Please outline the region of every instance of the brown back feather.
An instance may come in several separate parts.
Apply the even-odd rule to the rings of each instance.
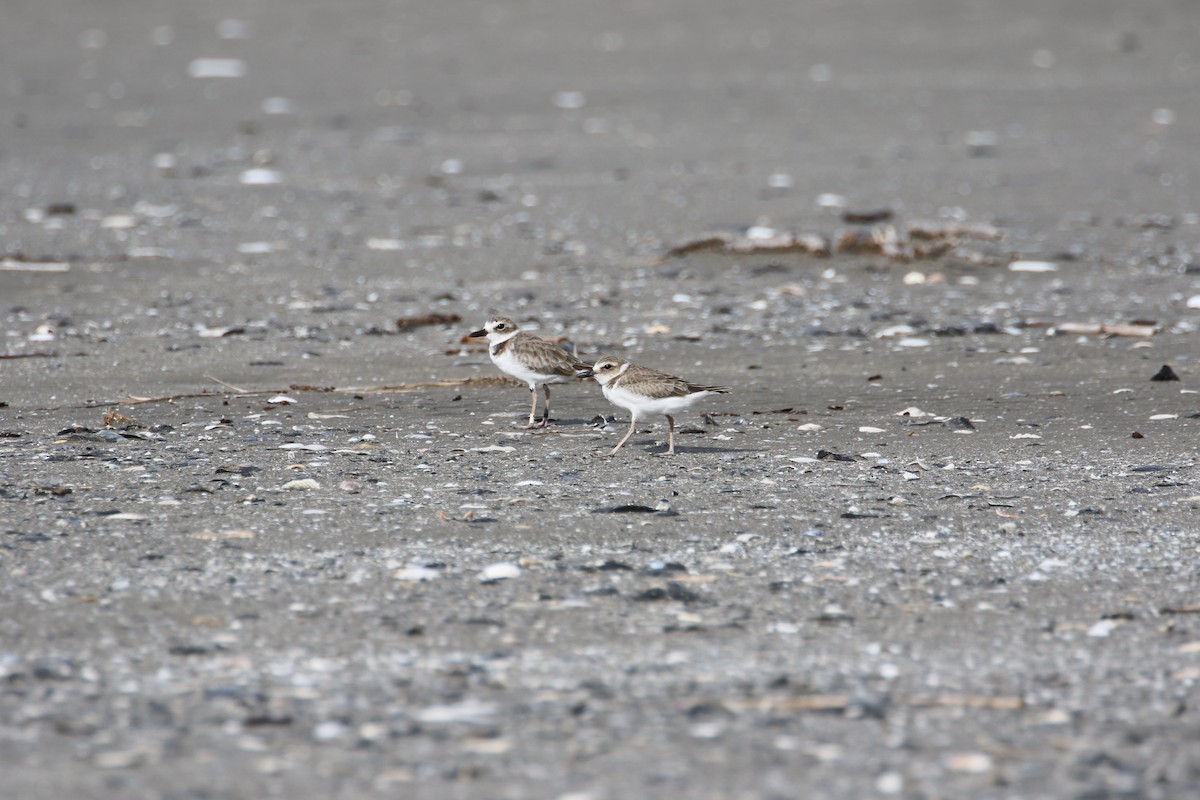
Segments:
[[[493,354],[498,355],[509,345],[519,341],[522,347],[529,350],[539,367],[547,367],[547,373],[574,377],[577,371],[587,366],[577,360],[562,348],[551,342],[526,332],[519,332],[517,335],[493,347]]]

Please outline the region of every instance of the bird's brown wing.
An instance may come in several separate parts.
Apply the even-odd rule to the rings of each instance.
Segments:
[[[550,374],[575,377],[577,370],[587,367],[558,345],[528,333],[522,332],[511,340],[514,344],[518,343],[527,355],[528,366],[541,374]]]
[[[640,394],[655,399],[686,396],[691,393],[687,382],[679,378],[652,368],[631,364],[617,380],[617,384],[631,390],[635,390]]]

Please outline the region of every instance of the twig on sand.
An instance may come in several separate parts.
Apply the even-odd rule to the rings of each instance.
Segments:
[[[520,383],[504,376],[492,376],[373,387],[319,387],[294,384],[286,389],[270,389],[254,390],[241,388],[207,375],[204,377],[228,388],[239,397],[249,397],[280,394],[286,391],[323,392],[366,394],[404,393],[431,388],[447,388],[465,386],[516,386]],[[226,397],[228,393],[204,390],[159,396],[139,396],[131,395],[121,400],[98,400],[75,405],[61,406],[39,410],[52,410],[78,408],[95,408],[125,405],[140,405],[164,402],[173,402],[185,399]]]
[[[522,385],[516,380],[501,376],[487,376],[453,380],[446,380],[408,384],[390,385],[375,387],[339,387],[334,389],[335,392],[360,394],[377,393],[404,393],[427,388],[447,388],[463,386],[484,386],[493,385],[497,386]]]
[[[0,354],[0,359],[17,359],[34,358],[49,357],[47,358],[57,357],[57,352],[30,352],[28,353],[10,353]]]
[[[241,394],[249,393],[253,390],[248,390],[223,381],[211,375],[204,375],[203,377]]]

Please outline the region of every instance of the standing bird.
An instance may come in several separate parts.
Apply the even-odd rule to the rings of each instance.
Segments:
[[[532,394],[532,401],[528,427],[535,427],[538,385],[544,386],[545,404],[541,427],[548,426],[550,414],[550,383],[566,383],[576,378],[579,371],[587,367],[556,344],[522,331],[512,319],[505,317],[493,317],[488,320],[482,329],[469,333],[471,337],[487,337],[489,344],[489,354],[492,361],[502,372],[527,384]]]
[[[728,393],[731,389],[724,387],[692,384],[672,375],[613,356],[605,356],[578,373],[580,377],[595,377],[608,401],[631,412],[631,424],[628,432],[608,455],[613,456],[630,438],[639,419],[651,415],[665,415],[669,425],[669,443],[667,455],[674,455],[674,422],[672,414],[690,407],[696,401],[709,395]]]

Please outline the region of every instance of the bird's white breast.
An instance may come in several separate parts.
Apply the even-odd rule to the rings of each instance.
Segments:
[[[629,411],[635,420],[654,415],[671,415],[688,408],[698,400],[714,393],[707,391],[695,392],[688,395],[659,398],[651,398],[620,386],[604,385],[603,390],[606,398],[612,403]]]
[[[501,371],[523,382],[532,385],[554,382],[563,382],[568,379],[562,376],[551,374],[540,373],[531,368],[520,359],[519,352],[514,344],[511,344],[498,355],[494,355],[489,352],[492,361]]]

